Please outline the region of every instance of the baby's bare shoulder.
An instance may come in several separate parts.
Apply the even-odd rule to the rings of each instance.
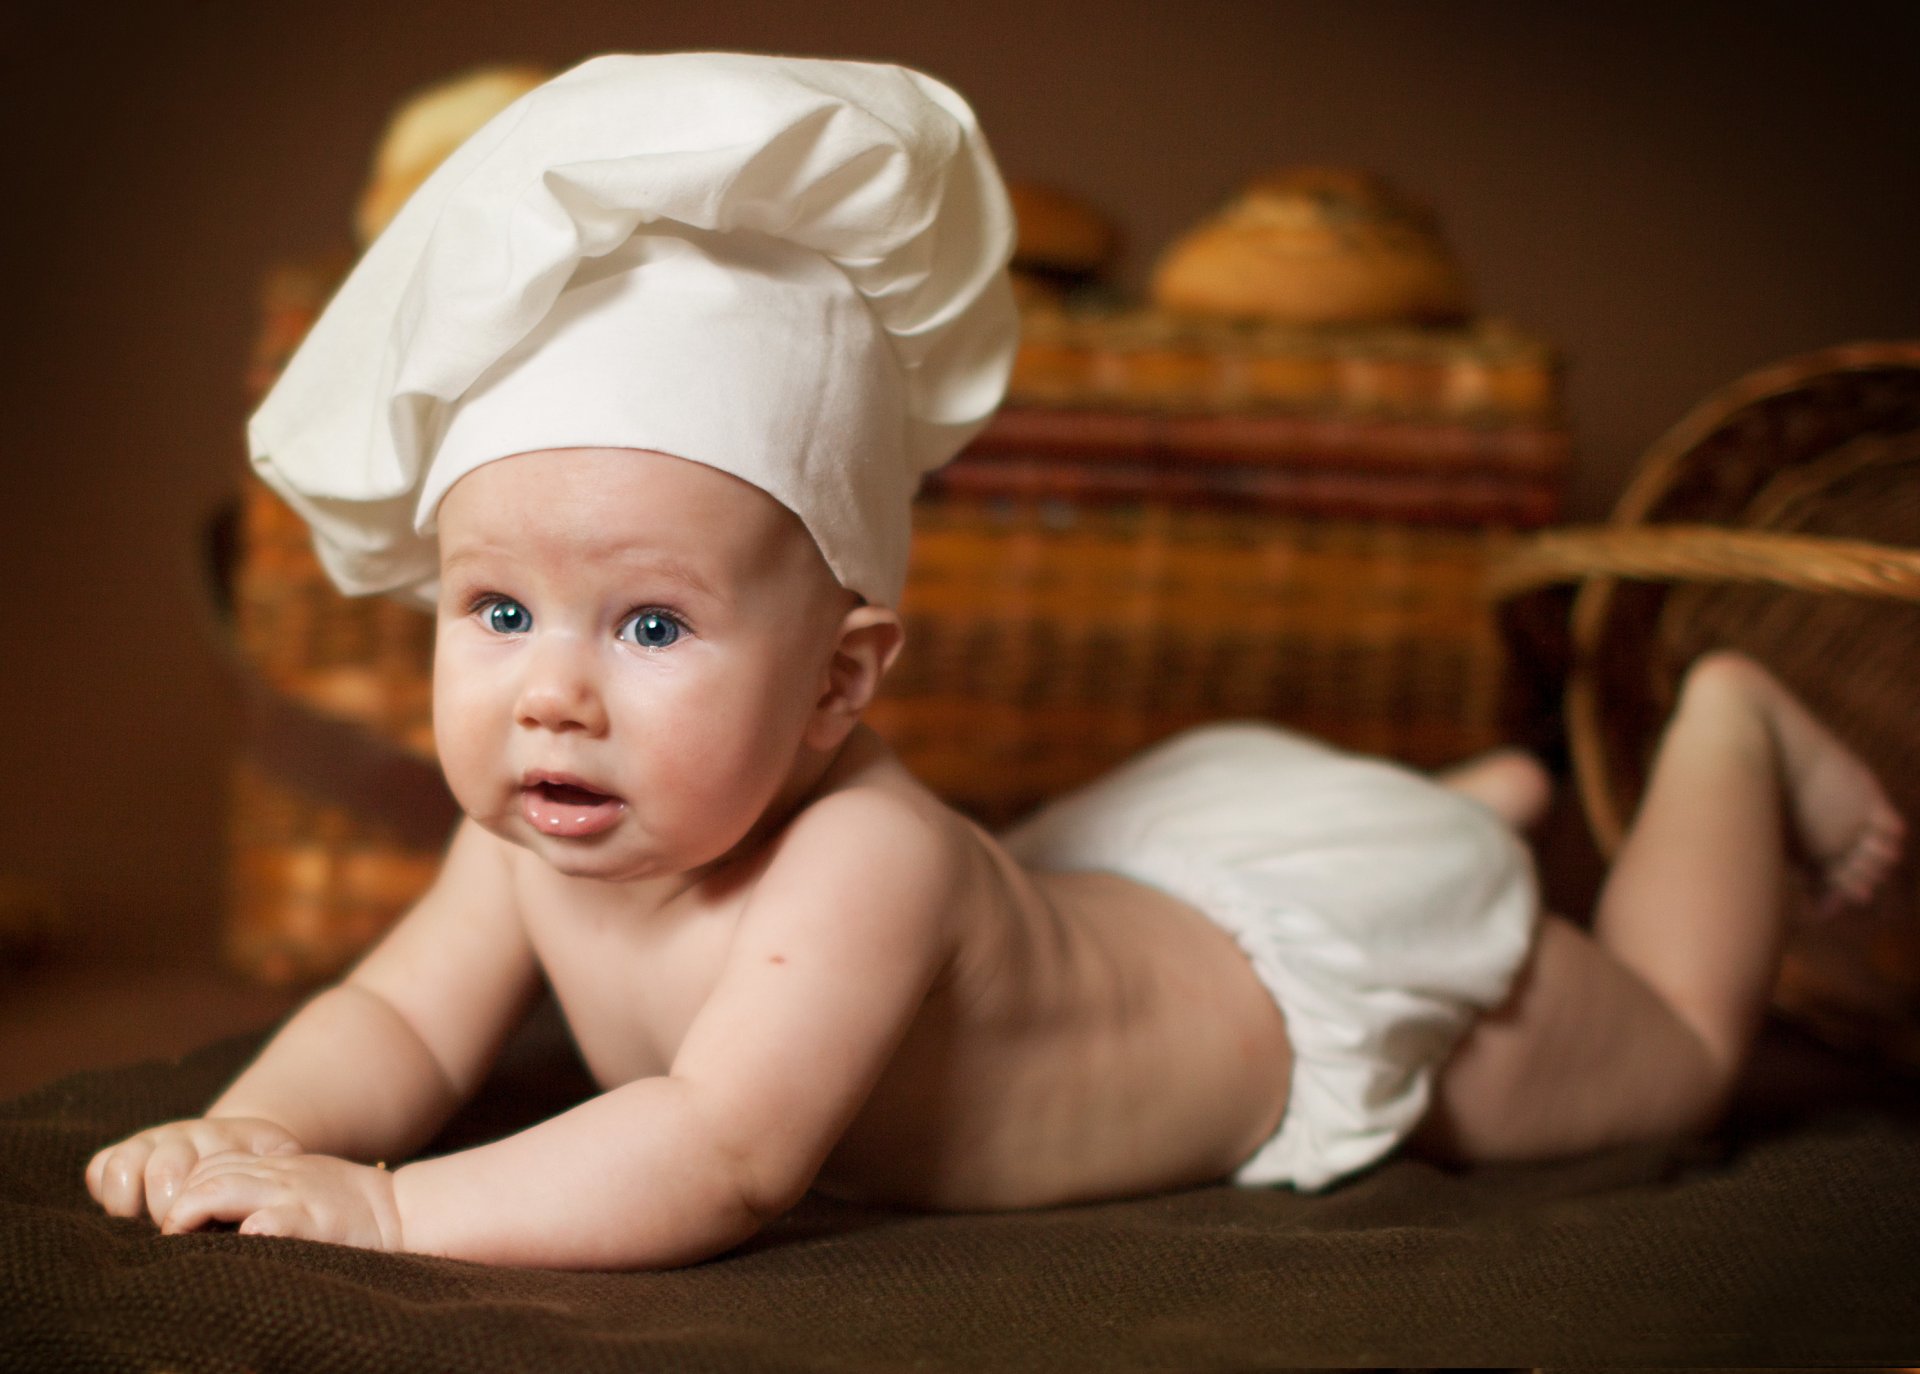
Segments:
[[[891,770],[854,777],[812,799],[789,823],[780,843],[780,858],[818,855],[824,861],[857,860],[860,868],[877,864],[943,871],[964,857],[969,837],[963,821],[895,765],[896,777]]]
[[[930,906],[947,903],[964,880],[977,843],[968,824],[916,780],[882,745],[866,751],[848,767],[836,770],[814,797],[789,820],[775,846],[762,883],[777,892],[822,883],[855,889],[848,895],[902,905]]]

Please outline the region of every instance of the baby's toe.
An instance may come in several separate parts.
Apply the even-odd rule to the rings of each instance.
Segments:
[[[1901,848],[1889,839],[1875,837],[1864,838],[1838,862],[1828,868],[1826,876],[1829,889],[1856,903],[1867,903],[1887,880],[1897,863]]]

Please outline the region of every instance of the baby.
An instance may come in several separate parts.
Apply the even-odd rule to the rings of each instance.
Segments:
[[[910,480],[990,412],[1012,348],[1003,201],[963,104],[935,82],[895,69],[699,55],[595,60],[506,112],[431,179],[331,305],[253,426],[263,471],[303,509],[342,585],[433,596],[435,741],[463,819],[432,888],[340,983],[311,999],[201,1118],[153,1127],[96,1154],[85,1178],[104,1209],[179,1233],[207,1226],[536,1267],[616,1269],[683,1265],[730,1249],[811,1190],[863,1202],[946,1210],[1041,1207],[1218,1182],[1325,1187],[1406,1144],[1450,1161],[1527,1160],[1706,1129],[1723,1109],[1766,1001],[1788,918],[1789,843],[1818,867],[1827,904],[1866,899],[1898,857],[1904,827],[1866,767],[1756,664],[1719,653],[1692,668],[1591,930],[1540,913],[1516,823],[1538,809],[1540,777],[1510,756],[1440,784],[1258,724],[1225,724],[1180,735],[995,837],[917,784],[859,718],[904,641],[897,602]],[[508,1139],[404,1165],[472,1091],[545,982],[602,1092]],[[583,129],[656,129],[671,147],[629,182]],[[380,458],[302,465],[301,437],[337,423]],[[481,279],[494,304],[466,319],[435,294]],[[731,195],[745,220],[701,219]],[[514,247],[491,261],[463,233]]]

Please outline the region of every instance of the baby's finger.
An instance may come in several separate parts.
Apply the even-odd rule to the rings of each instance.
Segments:
[[[272,1170],[268,1167],[266,1157],[242,1150],[224,1150],[218,1152],[200,1155],[183,1180],[182,1190],[193,1187],[203,1182],[237,1172],[263,1179],[271,1176]]]
[[[248,1141],[248,1148],[258,1155],[283,1155],[303,1153],[303,1148],[299,1142],[281,1129],[262,1124]]]
[[[103,1202],[103,1188],[105,1171],[108,1160],[117,1146],[109,1146],[98,1151],[91,1157],[85,1171],[85,1181],[89,1192],[96,1202]]]
[[[144,1190],[147,1209],[156,1226],[164,1222],[167,1212],[187,1177],[197,1162],[197,1152],[187,1140],[176,1136],[165,1140],[153,1149],[144,1168]]]
[[[111,1215],[130,1218],[137,1217],[143,1212],[145,1164],[152,1149],[152,1143],[138,1136],[109,1149],[102,1161],[100,1190],[97,1195],[102,1207]]]
[[[302,1234],[307,1220],[299,1208],[287,1205],[259,1209],[241,1222],[238,1229],[241,1234],[265,1236],[298,1237]]]
[[[281,1189],[272,1181],[254,1176],[241,1167],[227,1167],[209,1174],[204,1166],[191,1176],[174,1201],[161,1228],[163,1234],[177,1234],[198,1229],[211,1221],[243,1222],[255,1212],[279,1200]]]

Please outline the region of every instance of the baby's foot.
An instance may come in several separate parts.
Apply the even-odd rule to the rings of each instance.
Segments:
[[[1536,757],[1517,747],[1502,747],[1483,753],[1437,776],[1437,782],[1483,804],[1514,829],[1526,829],[1541,819],[1552,797],[1551,775]]]
[[[1819,871],[1823,889],[1816,901],[1814,915],[1825,918],[1850,905],[1869,902],[1901,857],[1907,825],[1868,766],[1764,667],[1741,655],[1722,651],[1701,662],[1703,667],[1738,678],[1762,716],[1777,747],[1781,763],[1786,803],[1802,848]]]

